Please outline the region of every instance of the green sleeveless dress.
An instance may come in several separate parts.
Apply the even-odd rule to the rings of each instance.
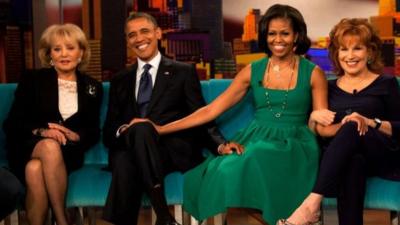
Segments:
[[[319,160],[319,148],[314,134],[308,129],[307,125],[311,104],[311,95],[310,78],[315,65],[301,56],[299,66],[299,72],[296,87],[290,91],[269,89],[260,85],[268,62],[267,58],[254,62],[251,67],[251,85],[255,106],[255,113],[253,121],[245,128],[239,131],[232,140],[244,145],[246,151],[241,155],[234,154],[223,156],[209,156],[202,164],[184,174],[184,208],[198,220],[202,220],[225,211],[230,207],[239,207],[252,208],[260,210],[265,221],[273,225],[279,218],[287,218],[302,202],[312,189],[316,178]],[[287,94],[286,109],[282,112],[282,105],[285,100]]]

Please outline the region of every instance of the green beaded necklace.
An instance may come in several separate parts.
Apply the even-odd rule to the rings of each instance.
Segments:
[[[288,94],[290,86],[294,73],[294,71],[296,63],[297,60],[295,58],[291,72],[290,78],[285,93],[283,103],[282,101],[281,111],[275,112],[273,110],[270,102],[269,93],[267,89],[265,93],[266,99],[267,107],[270,112],[273,113],[276,118],[280,118],[287,107],[287,104]],[[271,60],[269,60],[267,67],[267,81],[269,80],[270,72],[270,66]]]

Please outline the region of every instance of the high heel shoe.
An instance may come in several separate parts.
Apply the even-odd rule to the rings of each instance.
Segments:
[[[276,223],[276,225],[296,225],[290,222],[285,219],[279,219]]]
[[[292,223],[286,219],[281,219],[277,221],[276,224],[277,225],[299,225],[297,224]],[[305,224],[300,224],[303,225],[322,225],[322,222],[321,221],[318,221],[314,222],[309,222]]]

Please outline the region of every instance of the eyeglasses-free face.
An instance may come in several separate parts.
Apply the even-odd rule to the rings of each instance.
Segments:
[[[150,61],[151,59],[155,57],[158,51],[158,40],[160,40],[162,36],[161,28],[155,26],[155,25],[145,18],[139,18],[129,21],[126,26],[126,35],[128,47],[132,49],[137,56],[137,57],[146,62]]]
[[[361,43],[360,37],[355,35],[345,35],[342,42],[338,52],[338,57],[340,65],[344,71],[345,74],[352,75],[358,75],[363,73],[367,71],[368,69],[367,65],[368,61],[369,53],[367,48],[365,44]]]
[[[294,33],[291,23],[288,19],[282,18],[277,18],[271,20],[268,27],[267,36],[267,41],[268,47],[272,53],[272,56],[280,58],[286,58],[293,54],[293,50],[295,41],[298,35]]]
[[[50,55],[52,62],[52,64],[56,70],[60,73],[70,73],[75,71],[81,60],[83,54],[83,50],[79,46],[78,41],[71,38],[65,37],[54,37],[52,41],[52,45],[50,51]]]

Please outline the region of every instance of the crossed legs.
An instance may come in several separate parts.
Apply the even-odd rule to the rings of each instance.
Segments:
[[[67,174],[60,145],[58,142],[52,139],[43,139],[37,143],[33,150],[31,159],[26,165],[25,170],[27,190],[26,197],[26,207],[28,220],[30,225],[41,225],[44,223],[49,207],[49,202],[55,215],[57,225],[67,225],[67,222],[65,212],[65,197],[67,185]]]
[[[115,154],[112,180],[105,207],[103,218],[117,225],[133,224],[137,224],[137,219],[143,193],[146,193],[149,197],[157,216],[157,224],[167,224],[175,220],[169,212],[164,194],[163,183],[165,172],[165,168],[170,166],[166,158],[166,151],[160,144],[158,135],[153,127],[150,123],[139,123],[132,126],[123,134],[126,144],[126,150],[122,150]]]
[[[295,211],[288,219],[291,223],[298,225],[307,224],[318,221],[318,213],[324,196],[335,192],[338,197],[338,204],[339,220],[340,224],[362,225],[362,216],[364,195],[365,191],[366,169],[366,156],[371,149],[373,152],[375,146],[370,137],[359,136],[356,124],[351,122],[342,126],[334,138],[325,152],[322,159],[316,184],[312,192]],[[369,139],[367,149],[364,142]]]

